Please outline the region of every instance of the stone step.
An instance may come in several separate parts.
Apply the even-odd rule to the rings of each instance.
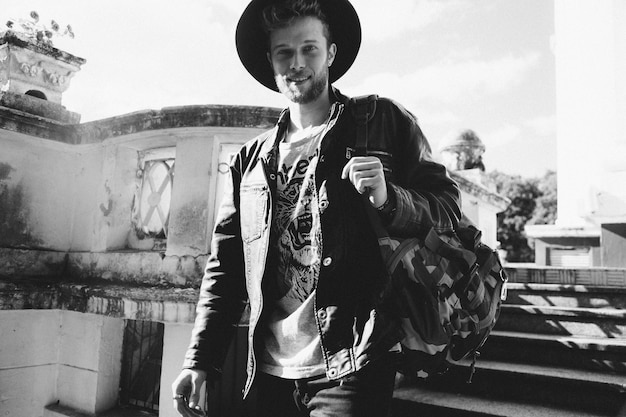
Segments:
[[[158,412],[139,409],[138,408],[118,406],[103,413],[93,414],[83,412],[70,407],[69,407],[57,403],[51,404],[45,407],[43,413],[43,417],[158,417]]]
[[[613,416],[609,414],[566,409],[566,410],[536,405],[531,402],[527,403],[479,398],[473,396],[460,394],[453,394],[426,389],[419,387],[403,387],[395,389],[392,409],[392,417],[414,417],[418,416],[455,417],[598,417]],[[616,414],[626,416],[626,410],[623,414]]]
[[[484,345],[480,350],[481,358],[514,363],[567,367],[567,368],[602,372],[622,375],[626,376],[626,339],[598,338],[509,332],[494,330]]]
[[[51,404],[45,407],[44,406],[43,417],[95,417],[95,414],[87,413],[57,403],[55,404]]]
[[[472,380],[472,383],[477,381],[476,374],[486,371],[522,376],[532,376],[544,379],[549,379],[551,383],[562,384],[573,384],[584,383],[589,385],[589,388],[599,388],[618,393],[626,394],[626,377],[623,375],[611,374],[604,372],[600,372],[574,369],[556,366],[545,366],[520,363],[516,364],[505,361],[483,360],[479,358],[474,365],[476,369],[475,376]],[[461,374],[470,373],[470,369],[472,365],[471,359],[465,359],[452,366],[452,373],[456,372]]]
[[[610,308],[590,308],[547,306],[538,306],[503,304],[500,316],[494,328],[503,331],[512,331],[524,333],[555,334],[555,335],[592,337],[603,338],[617,338],[622,339],[626,338],[626,310]]]
[[[517,364],[507,362],[485,361],[481,359],[476,363],[476,370],[471,384],[466,383],[470,370],[469,362],[452,366],[448,373],[425,381],[405,381],[399,384],[394,395],[396,411],[395,417],[417,415],[417,411],[432,410],[424,415],[477,416],[614,416],[626,413],[626,377],[588,371],[580,371],[564,368]]]
[[[579,285],[532,284],[508,283],[507,288],[509,293],[505,304],[518,305],[551,306],[593,308],[603,308],[626,309],[626,288],[604,287],[594,287]]]
[[[509,282],[516,283],[553,284],[570,285],[578,285],[604,287],[612,287],[620,289],[626,288],[626,268],[589,267],[573,268],[542,266],[530,264],[514,264],[508,263],[505,267],[509,278]]]

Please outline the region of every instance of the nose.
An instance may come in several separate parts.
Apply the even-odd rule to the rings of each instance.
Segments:
[[[290,68],[294,70],[298,70],[304,67],[304,62],[305,62],[304,58],[302,54],[298,52],[297,52],[293,54],[293,55]]]

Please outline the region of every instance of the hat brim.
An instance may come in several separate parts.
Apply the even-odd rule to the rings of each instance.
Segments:
[[[278,2],[280,0],[253,0],[245,9],[238,23],[236,31],[236,46],[239,57],[246,70],[260,83],[271,90],[278,91],[275,81],[272,68],[267,58],[268,46],[267,36],[262,26],[262,10],[267,6]],[[346,0],[318,0],[328,20],[334,43],[337,45],[337,52],[333,64],[329,69],[329,82],[333,83],[347,72],[356,58],[361,44],[361,28],[358,16],[353,6]]]

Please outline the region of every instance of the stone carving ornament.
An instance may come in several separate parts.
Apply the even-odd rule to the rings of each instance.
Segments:
[[[45,75],[44,79],[51,84],[59,86],[65,84],[67,80],[67,76],[54,72],[43,69],[44,75]]]
[[[31,64],[24,62],[20,62],[22,63],[18,63],[20,70],[26,75],[32,77],[36,77],[41,73],[42,69],[42,68],[40,64],[41,63]]]

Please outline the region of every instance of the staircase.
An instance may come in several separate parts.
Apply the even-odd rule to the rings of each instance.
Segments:
[[[426,381],[402,379],[398,381],[394,399],[394,417],[447,417],[496,416],[527,417],[626,416],[626,286],[596,285],[580,285],[567,278],[568,283],[508,283],[509,294],[494,331],[482,349],[471,384],[465,383],[470,374],[471,360],[452,366],[448,373]]]

